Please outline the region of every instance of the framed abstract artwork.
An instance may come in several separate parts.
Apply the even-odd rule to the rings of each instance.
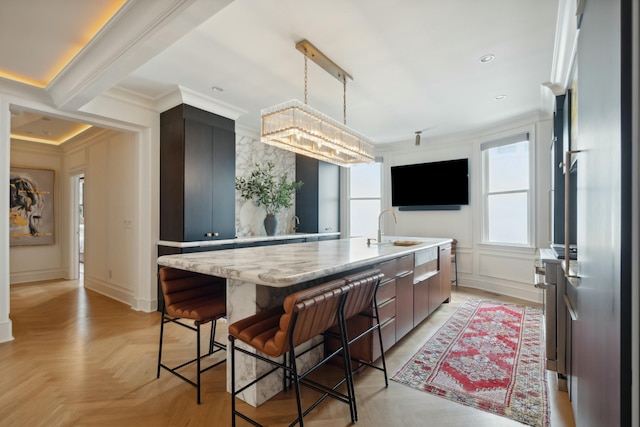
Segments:
[[[10,170],[10,210],[9,214],[10,228],[10,246],[48,245],[55,243],[54,236],[54,196],[55,170],[20,168],[13,166]]]

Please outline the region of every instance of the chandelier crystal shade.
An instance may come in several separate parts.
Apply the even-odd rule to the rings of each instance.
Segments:
[[[280,148],[313,158],[342,166],[348,166],[355,163],[365,163],[374,161],[374,147],[372,142],[362,135],[298,100],[293,100],[262,110],[262,142]]]
[[[345,120],[344,124],[318,111],[306,104],[306,57],[312,59],[322,67],[343,82],[346,91],[346,73],[305,40],[295,46],[305,54],[305,102],[293,100],[261,110],[262,121],[261,142],[292,152],[341,166],[348,166],[358,163],[370,163],[374,161],[374,147],[373,142],[361,134],[346,126],[346,100],[344,105],[345,115]]]

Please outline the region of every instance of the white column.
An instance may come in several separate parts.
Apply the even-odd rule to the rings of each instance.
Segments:
[[[8,218],[5,213],[5,220],[0,222],[0,256],[0,342],[4,342],[13,340],[12,331],[12,324],[9,318],[10,308],[9,233],[9,223]],[[10,175],[10,127],[11,117],[8,101],[0,96],[0,182],[4,183],[0,187],[0,211],[7,213],[9,212],[9,188],[8,184]]]

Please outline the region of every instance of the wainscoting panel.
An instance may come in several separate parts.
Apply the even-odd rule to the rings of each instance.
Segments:
[[[533,274],[534,258],[532,254],[515,254],[504,252],[502,253],[482,253],[478,254],[478,274],[485,277],[513,281],[528,284],[532,284],[534,280]]]

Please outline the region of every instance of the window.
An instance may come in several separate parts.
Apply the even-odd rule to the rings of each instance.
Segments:
[[[350,182],[349,186],[350,190],[349,211],[350,236],[372,237],[376,237],[378,228],[377,219],[381,209],[381,175],[382,167],[381,163],[370,163],[354,165],[350,167]]]
[[[484,203],[483,220],[483,242],[490,243],[530,246],[531,240],[531,230],[530,205],[531,193],[530,162],[531,158],[529,138],[528,133],[486,143],[481,145],[483,168],[483,199]]]

